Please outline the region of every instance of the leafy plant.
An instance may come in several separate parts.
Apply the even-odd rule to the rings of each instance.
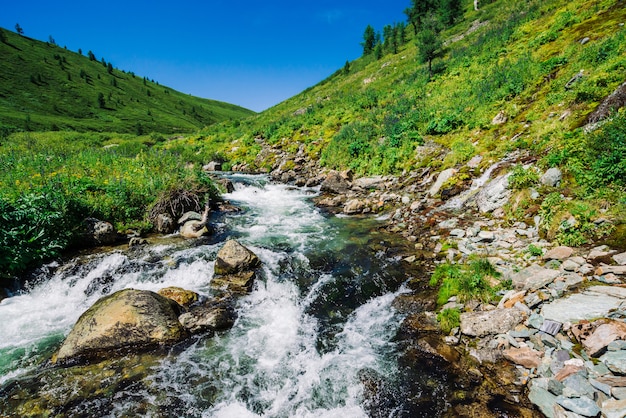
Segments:
[[[512,167],[511,174],[508,179],[509,185],[513,190],[519,190],[527,188],[532,187],[538,184],[539,180],[539,174],[537,170],[533,167],[524,168],[526,167],[518,164]]]
[[[527,248],[527,252],[532,256],[538,257],[543,255],[543,249],[533,244],[529,244],[529,245]]]
[[[446,334],[450,334],[451,330],[459,326],[460,326],[460,310],[455,308],[446,308],[437,314],[437,321],[439,322],[442,332]]]
[[[432,286],[440,285],[437,301],[438,304],[443,305],[453,296],[457,296],[458,300],[462,302],[466,302],[470,300],[478,300],[484,302],[490,301],[494,295],[494,290],[489,283],[488,277],[497,277],[500,275],[489,261],[485,259],[480,259],[469,262],[469,264],[461,265],[446,263],[437,266],[431,277],[429,284]]]

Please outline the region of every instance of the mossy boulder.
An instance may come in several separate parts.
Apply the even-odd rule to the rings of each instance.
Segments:
[[[111,358],[131,352],[139,352],[178,342],[188,335],[178,320],[180,306],[172,300],[150,291],[130,289],[125,289],[100,299],[81,316],[54,357],[52,362],[79,362]]]

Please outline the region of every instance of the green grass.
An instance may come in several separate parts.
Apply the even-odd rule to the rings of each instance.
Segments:
[[[139,75],[117,69],[100,57],[95,60],[52,44],[21,36],[1,28],[3,34],[0,38],[0,61],[2,65],[0,76],[0,138],[6,135],[7,131],[23,130],[27,131],[60,130],[141,133],[157,132],[168,133],[194,132],[206,126],[229,119],[238,119],[251,115],[252,111],[231,104],[195,97],[181,93]]]
[[[211,181],[201,170],[202,160],[192,159],[175,151],[166,149],[164,139],[156,135],[138,137],[128,134],[57,132],[37,133],[26,132],[11,134],[0,146],[0,165],[5,168],[0,174],[0,278],[15,274],[32,265],[60,254],[76,241],[82,229],[82,222],[88,216],[111,222],[120,231],[131,229],[146,231],[152,228],[148,214],[150,209],[163,197],[176,190],[184,190],[199,196],[210,195],[213,199],[217,198],[217,192]]]
[[[494,278],[501,276],[490,263],[487,259],[476,259],[467,264],[454,264],[446,263],[438,265],[432,275],[429,284],[432,286],[439,286],[437,301],[439,305],[445,304],[452,296],[456,296],[459,302],[467,302],[471,300],[477,300],[481,302],[489,302],[494,298],[496,289],[489,284],[489,277]]]
[[[221,124],[204,129],[194,143],[199,153],[204,147],[218,153],[230,165],[246,163],[250,169],[269,170],[277,167],[274,153],[259,154],[261,140],[279,150],[294,154],[302,146],[309,157],[319,160],[323,167],[341,170],[351,168],[356,175],[401,174],[428,165],[436,170],[452,167],[461,168],[473,155],[480,154],[485,162],[498,160],[515,151],[521,151],[541,169],[557,166],[564,172],[562,191],[568,201],[594,202],[595,216],[604,216],[624,222],[626,187],[624,183],[623,116],[590,135],[581,129],[587,117],[601,101],[623,82],[626,69],[626,28],[619,24],[626,21],[626,3],[622,0],[597,0],[508,2],[495,0],[475,11],[467,4],[463,19],[443,32],[443,38],[449,40],[466,31],[474,21],[487,22],[484,26],[445,47],[433,64],[434,76],[430,79],[426,65],[421,63],[412,30],[406,32],[408,40],[395,54],[388,51],[379,59],[371,54],[350,62],[349,71],[339,70],[318,84],[264,112],[235,124]],[[537,186],[539,172],[515,165],[511,186],[519,190]],[[444,158],[420,157],[415,149],[426,141],[441,148]],[[492,125],[491,120],[501,111],[509,119],[504,125]],[[566,89],[566,83],[582,69],[585,75]],[[540,190],[539,205],[550,191]],[[584,45],[579,41],[585,37],[591,38]]]

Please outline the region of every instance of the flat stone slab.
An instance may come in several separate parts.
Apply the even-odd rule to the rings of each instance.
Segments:
[[[564,323],[569,322],[574,323],[584,319],[588,320],[605,317],[611,310],[619,307],[622,303],[626,302],[626,288],[610,286],[592,286],[583,292],[559,299],[544,305],[541,310],[541,314],[544,318]]]
[[[515,289],[524,290],[530,290],[532,291],[537,290],[553,282],[561,273],[557,270],[547,269],[538,265],[534,264],[512,275],[511,278],[513,285]]]
[[[496,309],[491,311],[473,312],[466,312],[461,314],[460,321],[460,325],[461,331],[464,335],[480,337],[488,335],[502,334],[507,332],[512,329],[524,320],[526,316],[523,312],[515,308]]]

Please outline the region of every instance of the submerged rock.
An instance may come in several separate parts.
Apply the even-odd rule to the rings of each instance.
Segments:
[[[111,358],[126,352],[136,352],[176,343],[186,336],[186,331],[178,320],[180,306],[172,300],[150,291],[130,289],[125,289],[100,299],[81,316],[67,337],[52,362],[67,362]]]

